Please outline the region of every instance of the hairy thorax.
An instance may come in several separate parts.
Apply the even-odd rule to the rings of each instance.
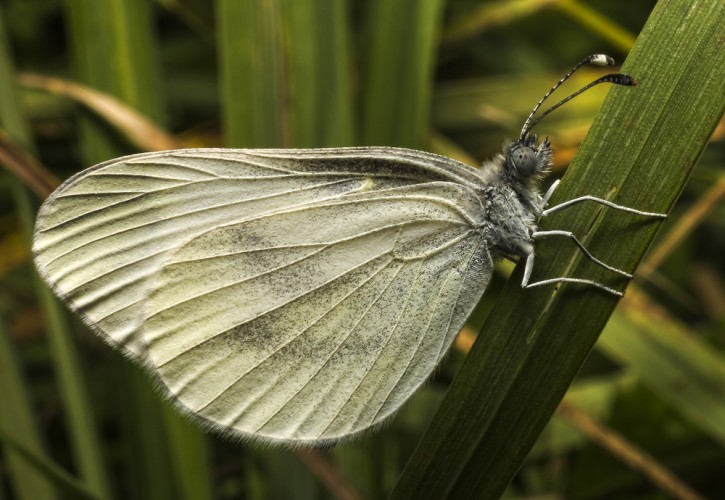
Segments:
[[[497,184],[487,188],[484,193],[486,213],[485,234],[493,256],[518,256],[530,253],[533,248],[532,234],[537,228],[537,224],[541,209],[541,199],[538,193],[525,192],[523,195],[505,184]]]

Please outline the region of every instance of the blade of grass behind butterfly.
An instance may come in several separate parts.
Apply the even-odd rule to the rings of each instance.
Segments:
[[[594,289],[568,285],[523,291],[519,288],[522,266],[518,266],[427,432],[402,475],[392,498],[408,498],[417,496],[498,498],[506,488],[580,367],[616,305],[616,299]],[[718,45],[712,41],[724,39],[725,13],[719,6],[705,1],[664,0],[657,4],[622,70],[640,78],[640,87],[612,89],[552,204],[588,193],[649,211],[666,212],[675,201],[725,107],[725,96],[721,91],[725,77]],[[659,223],[593,206],[583,206],[556,214],[542,223],[542,229],[565,228],[583,236],[592,253],[612,265],[631,271],[643,255]],[[564,275],[587,276],[602,282],[614,278],[583,261],[572,245],[544,241],[537,249],[538,263],[535,278]]]
[[[34,271],[30,270],[42,313],[48,324],[48,339],[56,367],[56,372],[60,381],[60,390],[69,409],[67,421],[70,425],[70,439],[74,446],[74,455],[80,475],[92,492],[101,496],[106,495],[109,490],[97,436],[93,431],[94,427],[90,425],[93,420],[86,389],[77,361],[78,358],[70,331],[63,319],[62,308]],[[32,140],[24,113],[18,105],[19,101],[15,84],[15,69],[12,64],[11,53],[5,33],[4,17],[0,10],[0,104],[0,124],[13,139],[32,148]],[[33,225],[33,211],[31,199],[27,190],[17,180],[12,183],[13,201],[29,248]],[[27,434],[25,442],[21,443],[33,451],[40,439]]]
[[[283,64],[281,48],[281,23],[280,0],[264,2],[239,2],[235,0],[220,0],[217,4],[218,42],[224,142],[227,147],[279,147],[288,146],[288,132],[284,127]]]
[[[3,403],[0,407],[0,447],[6,462],[6,477],[11,489],[20,500],[43,498],[51,499],[56,498],[50,478],[47,478],[22,456],[7,445],[2,436],[11,429],[15,441],[22,444],[27,451],[47,462],[52,462],[45,454],[30,402],[30,395],[22,375],[21,367],[7,328],[5,311],[0,311],[0,391]]]
[[[97,2],[93,0],[68,0],[65,4],[75,74],[79,80],[95,89],[107,92],[123,100],[157,122],[163,123],[165,117],[164,99],[160,99],[160,84],[155,42],[151,34],[150,23],[151,8],[150,3],[142,0]],[[118,154],[118,141],[110,130],[87,118],[81,120],[82,145],[87,161],[103,161]]]
[[[317,0],[313,2],[300,2],[292,0],[275,0],[268,2],[242,2],[223,0],[218,3],[219,48],[225,141],[228,147],[316,147],[354,145],[349,75],[350,68],[348,7],[347,2],[332,0]],[[251,459],[245,467],[247,491],[264,496],[305,498],[318,496],[319,484],[289,450],[262,450],[250,448]]]
[[[336,0],[317,0],[313,2],[301,2],[293,0],[283,0],[282,20],[284,33],[286,98],[291,144],[295,147],[320,147],[349,146],[354,144],[350,73],[349,37],[349,11],[347,2]]]
[[[702,337],[671,318],[639,292],[633,290],[623,301],[622,305],[609,322],[596,347],[613,359],[629,367],[630,371],[638,375],[646,385],[721,445],[725,444],[725,356],[709,345]]]
[[[193,493],[199,498],[210,497],[206,455],[200,431],[193,428],[181,433],[173,431],[183,425],[180,416],[166,413],[160,395],[153,390],[148,378],[139,367],[120,362],[118,354],[104,351],[103,355],[114,356],[110,365],[116,383],[104,388],[104,393],[116,395],[107,400],[119,403],[111,410],[112,418],[120,418],[125,438],[121,442],[124,467],[130,475],[123,480],[137,497],[176,498]],[[72,55],[78,78],[92,87],[113,95],[159,123],[164,122],[166,101],[160,89],[159,66],[152,26],[152,5],[144,0],[99,2],[88,0],[70,0],[66,5],[72,43]],[[86,164],[90,165],[128,152],[114,131],[96,120],[88,120],[84,125],[83,143]],[[176,450],[189,448],[195,442],[196,454],[180,454]],[[197,470],[196,476],[184,474],[188,470]],[[202,487],[192,487],[190,482],[198,482]]]
[[[225,142],[228,147],[317,147],[351,145],[354,140],[350,97],[347,2],[320,0],[310,3],[282,0],[267,2],[238,2],[222,0],[217,7],[220,31],[219,39]]]
[[[444,2],[440,0],[421,2],[410,0],[391,2],[384,0],[377,0],[367,3],[368,13],[365,36],[369,53],[364,55],[365,65],[364,89],[362,103],[362,143],[366,145],[392,145],[420,149],[428,126],[432,75],[435,50],[438,40]]]

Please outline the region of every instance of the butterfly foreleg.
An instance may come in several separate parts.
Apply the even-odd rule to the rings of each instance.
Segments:
[[[567,201],[542,211],[542,216],[546,216],[574,205],[578,203],[589,201],[601,204],[611,208],[643,216],[658,218],[667,218],[666,214],[641,211],[633,208],[617,204],[604,199],[589,195],[585,195]],[[546,204],[559,183],[555,183],[549,189],[544,197],[545,203]]]

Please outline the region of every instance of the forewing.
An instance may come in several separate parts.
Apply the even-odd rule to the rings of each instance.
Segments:
[[[333,200],[284,209],[216,228],[189,241],[171,256],[153,282],[153,291],[146,302],[144,335],[151,362],[170,393],[182,405],[211,424],[242,435],[283,442],[330,443],[381,422],[398,409],[434,369],[484,291],[493,267],[475,218],[483,212],[478,198],[470,189],[448,182],[433,182],[357,193]]]
[[[71,178],[48,198],[39,212],[34,241],[35,262],[40,273],[58,295],[107,341],[135,357],[146,358],[146,348],[141,334],[147,298],[152,289],[151,283],[173,253],[189,241],[213,228],[300,205],[322,202],[351,194],[433,182],[451,182],[463,188],[475,188],[479,181],[475,171],[443,157],[410,150],[383,148],[345,148],[324,150],[183,150],[135,155],[100,164]]]

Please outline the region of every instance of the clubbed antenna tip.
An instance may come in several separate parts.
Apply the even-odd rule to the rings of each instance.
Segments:
[[[584,64],[591,64],[601,66],[612,66],[616,64],[614,59],[608,55],[602,54],[594,54],[587,57],[589,61]]]

